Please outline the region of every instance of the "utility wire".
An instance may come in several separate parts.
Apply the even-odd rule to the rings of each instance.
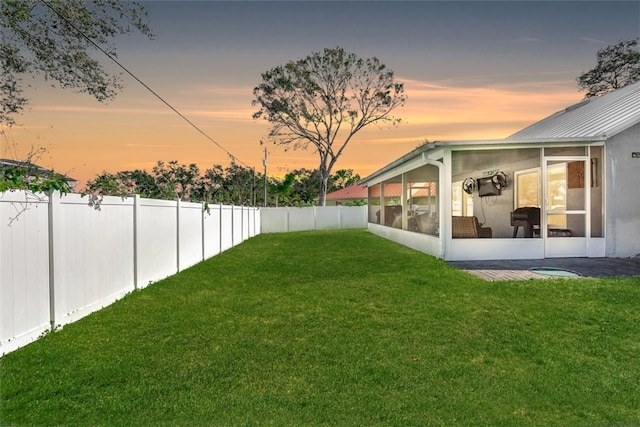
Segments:
[[[174,107],[121,63],[113,56],[106,51],[78,28],[68,19],[55,8],[49,4],[46,0],[41,0],[42,3],[64,21],[92,45],[99,50],[116,64],[145,88],[198,132],[225,152],[234,162],[236,161],[253,170],[253,168],[241,160],[226,149],[219,143],[211,137],[184,115]]]

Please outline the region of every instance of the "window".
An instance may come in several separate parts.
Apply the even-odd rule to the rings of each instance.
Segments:
[[[514,208],[525,207],[541,207],[540,198],[540,167],[531,169],[514,172],[515,193],[514,204]]]
[[[462,185],[463,181],[452,182],[452,216],[474,216],[473,209],[473,196],[467,193],[462,190]]]

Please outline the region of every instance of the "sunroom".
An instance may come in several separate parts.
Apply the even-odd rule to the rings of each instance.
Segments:
[[[422,145],[364,179],[362,183],[368,186],[368,228],[373,233],[446,260],[538,259],[560,257],[640,257],[640,82],[596,98],[591,98],[552,115],[504,139],[483,141],[440,141]]]
[[[438,142],[420,147],[398,161],[368,177],[369,229],[376,234],[447,260],[500,259],[538,259],[547,257],[604,256],[603,203],[602,169],[604,150],[602,141],[567,144],[549,143],[542,145],[498,141],[463,141],[459,142]],[[542,210],[543,200],[547,200],[546,208]]]

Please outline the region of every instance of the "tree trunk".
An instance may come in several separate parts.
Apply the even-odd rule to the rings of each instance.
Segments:
[[[326,196],[328,184],[329,175],[328,171],[322,169],[324,169],[325,168],[321,168],[319,172],[320,174],[320,187],[318,205],[321,206],[325,206],[326,204]]]

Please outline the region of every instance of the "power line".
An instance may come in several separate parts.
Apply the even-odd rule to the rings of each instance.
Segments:
[[[241,160],[226,149],[219,143],[211,137],[183,114],[174,107],[121,63],[88,36],[79,29],[68,19],[52,6],[45,0],[41,0],[42,3],[64,21],[92,45],[99,50],[151,93],[192,127],[210,141],[221,149],[231,158],[233,162],[237,161],[252,170],[253,168]]]

